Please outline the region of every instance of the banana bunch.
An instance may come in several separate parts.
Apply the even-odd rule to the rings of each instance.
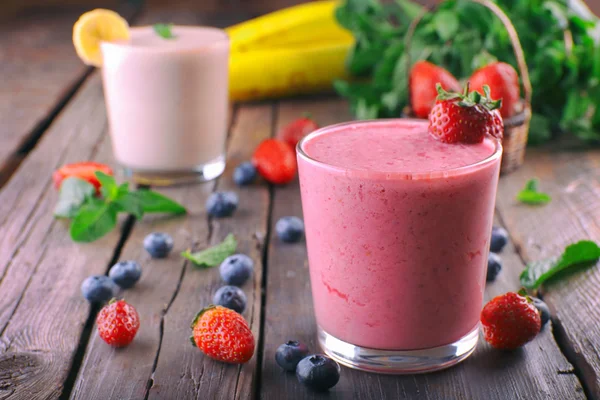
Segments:
[[[352,34],[337,24],[334,13],[339,1],[323,0],[302,4],[281,10],[232,26],[226,29],[231,41],[231,50],[229,72],[230,98],[234,101],[252,100],[318,92],[330,89],[333,80],[348,77],[345,67],[345,59],[354,42]]]

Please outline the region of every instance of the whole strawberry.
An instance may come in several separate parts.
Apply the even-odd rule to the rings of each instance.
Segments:
[[[218,306],[210,305],[199,312],[196,316],[191,325],[193,332],[191,339],[193,345],[197,347],[206,355],[216,360],[228,363],[237,364],[245,363],[251,359],[253,355],[255,347],[255,341],[253,335],[244,318],[238,313],[228,308]]]
[[[484,85],[488,85],[490,89],[490,94],[493,99],[502,99],[502,105],[500,109],[500,113],[504,119],[514,115],[520,96],[520,91],[518,74],[513,67],[509,64],[501,62],[497,62],[486,66],[474,72],[469,80],[471,89],[477,91],[481,94],[484,93],[483,89]]]
[[[135,308],[123,300],[118,300],[112,299],[108,304],[101,309],[97,317],[96,322],[99,335],[107,344],[117,347],[122,347],[126,346],[132,342],[139,328],[140,324],[139,316]]]
[[[481,143],[487,135],[502,139],[504,127],[502,119],[498,110],[501,104],[500,100],[495,101],[490,98],[489,88],[484,86],[484,96],[475,91],[469,93],[469,83],[462,94],[446,92],[438,83],[438,99],[429,116],[429,132],[440,141],[447,143]]]
[[[277,138],[287,143],[294,149],[299,141],[304,137],[310,133],[318,129],[319,127],[315,121],[308,116],[303,117],[295,120],[290,123],[282,128],[277,134]]]
[[[252,161],[258,172],[262,177],[271,183],[276,184],[286,184],[292,181],[296,175],[297,169],[295,150],[287,143],[281,140],[275,139],[266,139],[259,144],[252,157]]]
[[[461,87],[457,79],[448,71],[427,61],[418,61],[413,66],[410,72],[409,79],[409,91],[411,108],[416,117],[421,118],[427,118],[436,101],[437,93],[436,88],[436,84],[440,83],[443,89],[450,91],[460,91]]]
[[[540,332],[541,326],[541,320],[540,315],[531,298],[512,292],[507,293],[496,297],[486,304],[481,313],[481,321],[485,339],[489,344],[498,349],[515,349],[522,346],[533,339]]]

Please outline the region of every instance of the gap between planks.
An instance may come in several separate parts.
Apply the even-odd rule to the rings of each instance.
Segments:
[[[39,116],[31,116],[39,121],[30,130],[24,134],[17,147],[8,154],[0,167],[0,189],[5,185],[19,168],[28,155],[35,147],[57,118],[78,92],[86,81],[91,77],[95,69],[92,67],[84,67],[82,72],[78,73],[76,77],[72,81],[67,83],[63,90],[50,106],[46,114]],[[135,21],[142,11],[141,2],[133,0],[127,0],[116,10],[130,22]],[[77,57],[75,62],[84,64]],[[71,42],[65,45],[71,48]]]
[[[589,399],[595,399],[589,380],[586,378],[587,374],[593,374],[593,367],[586,361],[584,357],[578,356],[574,348],[574,344],[570,342],[563,327],[561,322],[556,317],[553,311],[551,317],[552,324],[551,328],[554,339],[559,349],[568,362],[572,365],[573,369],[566,372],[575,374],[577,378],[582,386],[585,396]],[[514,245],[515,253],[520,259],[523,265],[527,265],[528,262],[524,255],[521,247],[515,239],[508,228],[509,239]],[[502,211],[496,207],[495,214],[503,227],[507,227],[506,222],[503,217]],[[543,300],[543,293],[537,293],[539,298]],[[558,371],[558,374],[565,373],[562,371]]]

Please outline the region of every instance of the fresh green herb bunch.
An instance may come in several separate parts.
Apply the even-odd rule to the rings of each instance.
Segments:
[[[600,142],[600,22],[580,0],[492,0],[504,10],[514,24],[524,49],[533,88],[533,115],[529,137],[530,143],[542,143],[551,138],[551,133],[561,131],[570,133],[587,142]],[[409,101],[404,40],[410,22],[422,12],[422,7],[412,0],[398,0],[387,5],[377,0],[347,0],[336,12],[337,21],[355,35],[356,44],[347,61],[347,67],[353,75],[364,78],[351,82],[339,81],[334,84],[338,92],[349,99],[354,113],[360,119],[398,117]],[[476,69],[497,60],[517,65],[508,34],[501,21],[482,5],[463,0],[448,0],[443,3],[435,13],[428,13],[418,25],[410,46],[410,61],[426,59],[447,69],[458,77],[468,77]],[[565,38],[566,27],[572,37],[572,47]]]

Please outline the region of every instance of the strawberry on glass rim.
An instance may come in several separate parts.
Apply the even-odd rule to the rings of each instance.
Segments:
[[[108,175],[113,176],[113,171],[109,166],[101,163],[95,162],[87,161],[85,162],[80,162],[63,165],[53,173],[53,180],[56,188],[59,190],[63,180],[69,177],[75,177],[86,181],[90,183],[99,191],[100,183],[95,174],[98,170]]]
[[[504,128],[503,121],[499,111],[502,100],[492,100],[490,96],[490,90],[487,84],[483,86],[484,96],[476,91],[469,92],[468,82],[462,94],[446,92],[438,82],[436,86],[438,93],[437,101],[429,116],[429,132],[437,139],[446,143],[463,143],[472,144],[481,143],[487,135],[502,139]]]

